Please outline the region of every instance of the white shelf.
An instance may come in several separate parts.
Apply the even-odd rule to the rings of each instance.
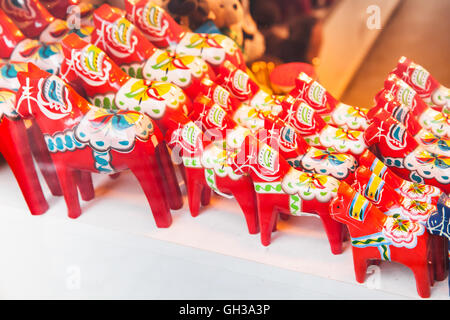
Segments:
[[[242,213],[234,201],[213,196],[211,205],[196,218],[189,216],[186,200],[183,209],[173,212],[173,225],[167,229],[157,229],[144,195],[134,177],[126,172],[114,181],[106,176],[95,175],[96,199],[82,203],[83,214],[76,220],[68,218],[63,197],[51,197],[44,186],[51,208],[42,216],[30,216],[10,169],[4,164],[0,169],[0,200],[5,204],[0,207],[0,298],[47,298],[77,299],[81,298],[166,299],[418,299],[412,271],[396,263],[383,263],[375,274],[369,276],[365,284],[357,284],[354,278],[351,251],[347,243],[345,253],[337,256],[332,255],[320,220],[312,217],[293,218],[279,222],[279,231],[274,234],[272,245],[264,248],[259,241],[259,235],[248,235]],[[449,299],[447,281],[436,282],[432,290],[432,299]]]

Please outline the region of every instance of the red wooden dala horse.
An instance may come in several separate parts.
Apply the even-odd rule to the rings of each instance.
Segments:
[[[162,181],[155,153],[156,148],[162,139],[162,135],[149,117],[135,111],[121,111],[114,113],[91,105],[60,79],[30,64],[27,72],[19,72],[18,76],[21,86],[18,95],[16,110],[24,118],[33,117],[43,133],[55,167],[68,209],[68,216],[76,219],[81,213],[76,181],[77,177],[81,177],[92,172],[109,174],[130,169],[138,180],[150,204],[157,227],[169,227],[172,221],[168,206],[165,191],[159,187]],[[82,198],[90,197],[93,193],[92,184],[85,184],[80,190]]]
[[[343,181],[338,188],[337,195],[330,205],[330,213],[333,219],[347,225],[351,238],[354,265],[356,281],[360,283],[364,283],[368,263],[372,260],[381,260],[398,262],[410,268],[415,276],[418,294],[424,298],[430,297],[430,288],[433,274],[429,262],[433,260],[429,237],[423,225],[401,217],[399,215],[387,216],[364,197]]]
[[[360,166],[356,171],[355,175],[355,179],[352,187],[358,192],[375,205],[385,214],[391,216],[397,214],[415,223],[419,223],[425,226],[429,218],[437,209],[435,204],[420,201],[403,196],[399,193],[391,186],[364,166]],[[441,281],[445,279],[446,275],[446,269],[447,251],[445,247],[446,240],[439,237],[431,236],[433,256],[434,261],[433,263],[436,280]]]
[[[77,84],[77,88],[84,90],[94,105],[108,109],[132,110],[145,113],[154,119],[165,135],[169,128],[175,130],[180,122],[185,124],[191,121],[186,116],[191,107],[190,101],[181,89],[174,85],[166,82],[150,81],[132,78],[123,71],[101,50],[95,46],[85,42],[75,34],[71,34],[63,40],[63,51],[66,58],[61,66],[61,77],[66,81]],[[161,143],[157,148],[158,159],[163,169],[165,178],[162,185],[166,188],[166,193],[172,195],[169,199],[171,209],[178,209],[182,207],[182,197],[171,160],[165,143]]]
[[[320,216],[328,237],[332,253],[337,254],[342,253],[343,230],[341,224],[331,219],[328,210],[329,203],[335,197],[340,182],[332,177],[318,174],[305,172],[292,168],[287,161],[280,156],[277,150],[266,144],[262,143],[252,136],[248,135],[237,154],[231,157],[229,161],[236,172],[250,175],[255,188],[258,207],[258,215],[260,223],[261,239],[262,244],[266,246],[270,244],[271,235],[278,213],[297,216],[305,215],[310,216]]]

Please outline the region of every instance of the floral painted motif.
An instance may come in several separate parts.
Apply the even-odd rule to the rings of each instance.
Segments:
[[[177,55],[168,51],[156,50],[154,54],[148,59],[143,68],[143,77],[146,79],[153,80],[166,81],[177,85],[183,88],[187,87],[191,84],[192,78],[201,78],[208,70],[207,64],[201,59],[197,57],[185,55],[183,56]]]
[[[260,112],[266,115],[271,114],[276,116],[282,111],[282,107],[281,102],[272,95],[268,93],[261,89],[249,100],[249,105],[256,108]]]
[[[0,88],[6,88],[11,90],[16,91],[20,88],[20,84],[17,77],[17,73],[21,71],[27,71],[27,64],[23,62],[16,62],[12,63],[8,62],[0,65]]]
[[[214,144],[211,144],[207,147],[206,147],[201,157],[201,163],[204,168],[213,170],[214,174],[220,177],[228,177],[233,180],[237,180],[243,176],[240,174],[236,174],[230,166],[227,161],[227,154],[226,150],[218,147]]]
[[[10,118],[16,118],[19,116],[18,115],[15,109],[16,101],[16,96],[15,92],[8,90],[4,89],[0,89],[0,123],[3,118],[3,116],[6,116]]]
[[[154,136],[154,128],[151,119],[146,115],[133,111],[127,111],[121,110],[117,112],[111,112],[102,108],[92,107],[75,129],[75,136],[77,140],[83,143],[87,143],[96,151],[101,152],[108,151],[112,149],[122,152],[130,152],[134,147],[136,139],[147,141],[151,135],[155,146],[159,143]]]
[[[63,60],[63,56],[62,49],[59,43],[51,44],[43,44],[36,40],[29,39],[25,39],[18,44],[15,48],[10,57],[10,61],[19,62],[31,62],[40,68],[50,73],[56,74],[59,70],[59,68]]]
[[[404,180],[400,186],[397,191],[405,197],[414,200],[421,201],[430,202],[433,197],[438,197],[441,193],[440,189],[436,187],[419,183],[412,182]]]
[[[413,152],[412,152],[405,157],[404,162],[404,166],[411,171],[416,172],[418,175],[417,179],[421,178],[422,180],[415,182],[423,182],[423,178],[428,179],[432,179],[434,178],[441,183],[445,184],[449,183],[450,179],[450,158],[446,156],[434,154],[424,150],[422,148],[418,148]]]
[[[368,128],[368,121],[367,116],[368,110],[367,108],[363,108],[347,105],[343,103],[339,103],[331,114],[331,118],[334,123],[339,126],[345,126],[349,129],[358,130],[362,130]]]
[[[339,152],[351,152],[354,154],[361,154],[367,147],[364,141],[362,131],[348,130],[341,128],[336,128],[332,126],[328,125],[320,132],[319,140],[322,146],[328,148],[332,148]]]
[[[418,223],[425,224],[428,218],[431,214],[437,210],[435,205],[421,201],[413,200],[404,197],[401,203],[402,207],[401,215],[410,220]]]
[[[233,116],[233,120],[239,124],[253,131],[255,131],[259,129],[264,128],[264,118],[260,114],[258,110],[254,107],[244,103],[235,111]]]
[[[307,173],[291,168],[282,181],[281,185],[283,190],[288,194],[298,194],[302,199],[307,200],[316,199],[321,202],[325,202],[329,201],[336,196],[339,185],[339,181],[329,176],[312,173]]]
[[[313,147],[308,150],[308,152],[302,157],[301,161],[302,167],[308,170],[313,170],[318,173],[332,176],[338,179],[343,179],[347,177],[349,173],[355,171],[357,166],[357,163],[354,157],[350,155],[333,151],[318,149]]]
[[[388,239],[392,241],[392,245],[396,247],[405,247],[411,249],[417,246],[417,238],[423,234],[426,228],[422,225],[403,218],[402,219],[400,215],[396,214],[392,216],[388,216],[383,226],[382,232]]]
[[[233,55],[238,48],[235,42],[226,36],[219,34],[188,33],[187,33],[176,46],[176,52],[181,55],[187,55],[200,57],[205,61],[213,65],[220,65],[225,59],[226,54]]]
[[[421,130],[415,137],[419,143],[425,149],[431,153],[433,153],[441,155],[450,156],[450,140],[445,138],[441,138],[436,136],[432,133],[425,130]]]
[[[180,88],[172,84],[164,82],[152,81],[131,78],[120,88],[116,95],[115,102],[116,106],[120,109],[125,109],[130,110],[141,111],[156,119],[162,118],[164,115],[166,107],[174,109],[178,108],[186,101],[186,97]]]
[[[442,112],[437,111],[431,108],[427,108],[422,114],[419,118],[419,122],[422,127],[435,135],[439,137],[443,137],[450,138],[450,121],[449,114]]]

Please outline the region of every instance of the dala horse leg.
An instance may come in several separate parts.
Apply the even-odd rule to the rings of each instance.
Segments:
[[[427,298],[430,296],[431,280],[430,276],[434,275],[432,263],[433,256],[432,247],[433,242],[426,232],[419,238],[417,238],[417,244],[413,250],[405,248],[399,248],[391,247],[392,256],[396,258],[392,259],[406,266],[411,269],[414,275],[416,283],[417,291],[420,297]]]
[[[48,210],[49,206],[45,198],[37,175],[35,169],[30,149],[26,129],[22,120],[14,120],[4,119],[0,124],[0,135],[2,138],[0,145],[0,151],[9,165],[18,183],[30,211],[34,215],[42,214]]]
[[[425,298],[430,297],[431,292],[430,288],[431,284],[430,274],[434,271],[430,270],[430,266],[431,267],[428,261],[428,257],[432,258],[431,257],[432,252],[427,252],[424,254],[420,254],[415,256],[412,260],[416,262],[410,266],[414,274],[416,282],[417,291],[420,297]]]
[[[370,259],[374,259],[378,256],[379,258],[379,253],[378,249],[371,247],[359,248],[352,246],[353,261],[354,265],[355,278],[358,283],[364,283],[366,276],[367,272],[368,262]],[[376,252],[372,251],[376,250]]]
[[[172,222],[172,217],[169,209],[167,197],[164,188],[160,188],[163,177],[161,176],[156,155],[149,151],[148,150],[149,147],[144,143],[137,142],[132,154],[127,154],[126,163],[139,182],[150,205],[156,224],[158,228],[166,228],[170,226]]]
[[[202,192],[201,199],[201,204],[202,206],[206,206],[210,204],[210,201],[212,192],[211,188],[204,187]]]
[[[264,246],[268,246],[271,242],[271,233],[274,231],[276,220],[278,216],[278,212],[277,208],[289,208],[289,196],[285,194],[280,194],[256,193],[257,204],[258,208],[258,216],[260,228],[261,236],[261,242]]]
[[[95,195],[95,191],[93,185],[91,173],[86,171],[85,171],[78,170],[74,172],[75,176],[75,180],[79,190],[82,200],[87,201],[94,199]]]
[[[244,214],[249,233],[254,234],[259,233],[258,214],[255,193],[253,184],[250,178],[246,176],[244,176],[237,180],[233,180],[230,178],[220,178],[216,177],[217,185],[219,190],[233,194],[234,198],[238,203],[241,209]],[[222,188],[222,184],[226,184],[226,188],[224,185]]]
[[[73,219],[78,218],[81,214],[81,209],[79,200],[76,180],[75,175],[75,170],[66,166],[64,159],[60,158],[56,155],[52,155],[60,185],[62,189],[64,197],[68,210],[68,216]]]
[[[189,207],[192,217],[198,216],[200,209],[201,200],[204,189],[210,189],[205,180],[204,172],[204,168],[194,168],[184,167],[186,175],[186,179],[187,183],[186,186],[187,190]]]
[[[163,176],[164,177],[163,182],[166,194],[168,198],[170,209],[177,210],[183,207],[183,201],[181,192],[178,181],[176,176],[174,167],[172,162],[165,142],[160,142],[156,148],[157,157],[159,166]]]
[[[344,229],[342,224],[331,218],[328,207],[328,203],[324,204],[320,203],[322,204],[318,208],[316,205],[316,212],[320,217],[329,241],[330,247],[333,254],[341,254],[343,250]]]
[[[432,246],[433,259],[434,271],[434,277],[436,281],[443,281],[447,276],[448,271],[447,268],[447,252],[446,247],[447,239],[443,237],[435,235],[430,235]]]
[[[41,172],[53,196],[62,196],[63,194],[62,190],[60,186],[57,174],[45,141],[42,133],[38,125],[33,120],[31,127],[27,129],[28,137],[30,144],[31,150]]]

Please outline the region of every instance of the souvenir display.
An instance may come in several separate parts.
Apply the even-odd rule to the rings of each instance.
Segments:
[[[181,2],[170,1],[163,9],[151,0],[125,0],[121,9],[105,3],[97,7],[75,0],[0,0],[0,151],[14,174],[31,214],[43,214],[49,207],[36,172],[33,157],[53,196],[63,196],[71,219],[81,215],[80,198],[87,202],[96,196],[91,174],[105,174],[115,178],[120,172],[130,169],[145,194],[158,228],[168,228],[172,222],[171,210],[182,209],[184,189],[191,216],[196,217],[206,205],[214,206],[212,194],[235,200],[242,210],[249,234],[259,234],[263,246],[270,245],[279,217],[319,217],[333,254],[342,254],[345,241],[350,240],[356,281],[363,284],[368,265],[380,261],[397,261],[413,271],[419,296],[425,298],[432,295],[431,287],[448,276],[450,216],[450,155],[449,90],[421,66],[403,56],[381,85],[382,89],[374,96],[374,105],[363,107],[348,105],[338,100],[318,81],[313,65],[297,62],[276,66],[273,62],[258,61],[248,70],[247,65],[258,52],[250,49],[260,39],[245,39],[246,26],[241,17],[236,25],[220,15],[221,5],[209,1],[208,7],[198,7],[215,13],[216,29],[228,34],[191,32],[186,26],[195,24],[195,12],[178,10]],[[234,3],[224,1],[227,12],[251,16],[248,1]],[[192,20],[180,26],[169,13]],[[176,169],[185,182],[180,187]],[[249,19],[255,32],[259,32],[254,21]],[[206,11],[196,18],[207,18]]]

